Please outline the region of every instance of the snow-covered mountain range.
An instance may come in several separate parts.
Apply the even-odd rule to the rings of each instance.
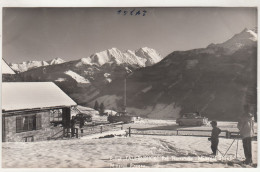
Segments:
[[[83,65],[95,65],[100,67],[104,65],[105,64],[114,64],[118,65],[125,64],[134,66],[139,67],[143,67],[152,65],[158,62],[162,59],[161,55],[155,50],[151,48],[145,47],[144,47],[135,51],[129,50],[125,51],[127,52],[122,52],[118,49],[117,48],[113,48],[96,53],[93,54],[89,57],[83,58],[79,60],[77,61],[79,61],[76,65],[76,67],[79,67]],[[66,62],[62,59],[60,58],[55,58],[55,59],[48,61],[29,61],[17,64],[14,63],[9,66],[14,70],[18,72],[24,72],[31,69],[44,66],[50,65],[54,65],[64,63]]]
[[[77,66],[80,66],[84,64],[91,65],[103,66],[105,64],[115,64],[119,65],[123,64],[134,65],[138,67],[143,67],[152,65],[158,62],[162,59],[161,55],[153,49],[148,47],[144,47],[135,51],[129,50],[125,51],[127,52],[122,52],[118,49],[117,48],[113,48],[99,52],[94,54],[89,57],[81,59]]]
[[[66,62],[63,59],[59,58],[55,58],[49,61],[28,61],[20,63],[11,63],[10,66],[14,71],[20,72],[24,72],[31,69],[39,67],[51,65],[60,64]]]

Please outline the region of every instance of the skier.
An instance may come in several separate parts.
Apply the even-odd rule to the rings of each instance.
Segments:
[[[210,123],[213,129],[212,130],[211,137],[207,139],[210,141],[211,141],[211,148],[213,153],[212,154],[212,155],[216,155],[218,148],[219,139],[219,135],[221,132],[221,131],[217,126],[217,122],[215,121],[213,121]]]

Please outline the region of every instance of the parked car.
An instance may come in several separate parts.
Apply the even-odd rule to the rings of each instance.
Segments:
[[[182,117],[178,118],[177,117],[176,123],[180,125],[180,126],[184,126],[185,124],[185,126],[194,125],[199,126],[206,125],[208,122],[208,118],[201,116],[201,114],[197,112],[193,113],[186,113],[180,116]]]
[[[134,117],[129,115],[127,112],[118,112],[114,115],[109,115],[107,118],[107,120],[111,123],[121,122],[128,123],[134,122]]]

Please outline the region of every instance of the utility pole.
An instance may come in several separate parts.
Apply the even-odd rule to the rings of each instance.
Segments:
[[[124,112],[126,112],[126,78],[125,76],[124,83]]]

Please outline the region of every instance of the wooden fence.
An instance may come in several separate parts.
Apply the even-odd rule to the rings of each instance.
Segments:
[[[121,124],[124,124],[120,122],[118,123],[113,123],[101,125],[90,125],[84,126],[84,128],[80,130],[80,134],[79,134],[81,137],[89,135],[94,134],[102,133],[108,131],[114,131],[123,130],[123,125]]]
[[[186,129],[168,130],[148,130],[137,128],[133,128],[129,127],[127,131],[127,132],[129,136],[134,135],[150,135],[167,136],[174,136],[172,135],[179,136],[189,136],[206,137],[210,137],[211,135],[212,130],[190,130]],[[239,132],[231,132],[227,130],[222,130],[222,131],[219,136],[219,137],[228,138],[238,138],[239,136]]]

